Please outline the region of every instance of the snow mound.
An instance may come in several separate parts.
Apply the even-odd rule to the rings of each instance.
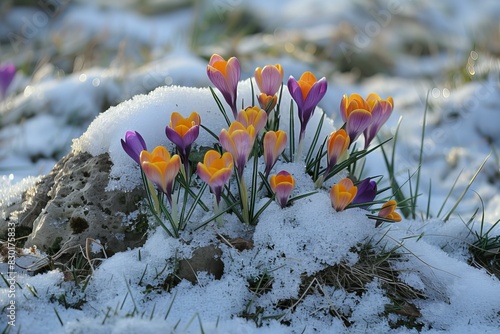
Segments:
[[[167,139],[165,133],[165,127],[169,124],[171,112],[177,111],[187,117],[191,112],[195,111],[200,114],[202,124],[218,135],[221,129],[228,127],[226,122],[208,88],[196,88],[175,86],[159,87],[147,95],[138,95],[110,109],[96,118],[81,137],[73,141],[73,150],[79,152],[88,152],[94,156],[105,153],[109,153],[113,165],[110,175],[110,182],[107,188],[111,190],[118,189],[129,190],[140,184],[140,180],[137,176],[136,163],[124,152],[120,142],[127,131],[138,131],[143,137],[149,150],[159,145],[164,145],[172,151],[174,146]],[[291,97],[285,87],[281,101],[282,116],[280,126],[284,130],[288,132],[289,125],[288,118]],[[250,78],[239,83],[238,90],[238,99],[247,107],[252,102]],[[305,148],[309,145],[321,118],[322,110],[317,108],[307,127],[312,130],[307,132],[305,140]],[[207,131],[201,130],[199,136],[194,145],[205,146],[212,146],[216,141]],[[325,119],[320,138],[324,138],[334,130],[332,119]],[[227,109],[231,120],[233,116],[219,93],[219,98]],[[300,130],[298,121],[295,121],[295,130],[297,135]]]

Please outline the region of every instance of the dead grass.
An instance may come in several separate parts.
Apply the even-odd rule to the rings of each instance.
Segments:
[[[403,316],[395,323],[390,324],[395,328],[404,327],[422,330],[423,324],[417,321],[421,314],[418,307],[411,301],[417,299],[426,299],[424,293],[399,280],[399,272],[391,267],[391,261],[398,261],[399,255],[395,252],[378,253],[368,243],[352,250],[360,256],[358,262],[352,266],[344,262],[328,267],[311,276],[303,276],[301,288],[299,293],[300,299],[281,300],[277,306],[292,313],[306,295],[318,294],[328,299],[324,292],[324,287],[329,286],[362,296],[367,290],[367,285],[377,279],[380,283],[381,288],[386,291],[386,295],[391,302],[384,307],[386,316],[391,313]],[[347,328],[352,325],[350,318],[353,310],[348,311],[337,309],[331,306],[328,312],[331,316],[339,318]],[[258,293],[265,293],[264,288]]]

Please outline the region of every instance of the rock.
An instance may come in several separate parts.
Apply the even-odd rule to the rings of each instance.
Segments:
[[[87,153],[76,153],[72,152],[63,158],[46,177],[41,180],[35,187],[26,193],[22,211],[16,213],[19,228],[29,229],[30,232],[24,247],[36,246],[49,254],[54,254],[64,245],[67,250],[66,254],[70,255],[81,250],[77,245],[85,248],[87,238],[98,240],[104,247],[105,251],[108,256],[120,251],[140,246],[145,242],[145,233],[148,227],[147,217],[145,213],[140,214],[138,210],[139,203],[146,195],[141,187],[125,193],[117,190],[113,191],[106,191],[106,187],[109,181],[109,174],[112,164],[107,153],[94,157]],[[135,217],[132,223],[128,223],[130,217]]]
[[[213,245],[202,247],[195,250],[191,258],[179,261],[179,265],[177,275],[180,279],[187,279],[193,284],[197,283],[197,272],[206,272],[214,276],[215,279],[220,279],[223,273],[224,268],[224,264],[220,258],[222,254],[221,249]]]

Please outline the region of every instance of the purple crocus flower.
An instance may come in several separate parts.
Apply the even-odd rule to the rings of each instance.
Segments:
[[[394,104],[392,97],[390,97],[386,100],[383,100],[376,94],[373,93],[368,96],[366,100],[372,107],[372,119],[370,124],[363,132],[365,140],[365,149],[367,149],[371,142],[375,137],[380,129],[385,123],[391,115],[393,110]]]
[[[299,142],[301,142],[304,136],[305,129],[309,120],[312,116],[317,105],[326,93],[327,87],[327,81],[324,77],[319,80],[318,81],[312,72],[304,72],[298,81],[291,75],[287,84],[290,93],[298,108],[298,112],[301,128],[299,138]]]
[[[352,204],[366,203],[372,202],[375,198],[377,194],[377,184],[375,181],[371,181],[370,178],[366,178],[357,185],[358,190],[356,195],[352,202]]]
[[[346,131],[349,136],[351,144],[361,135],[372,122],[371,108],[368,102],[363,97],[358,94],[351,94],[349,97],[346,93],[342,98],[340,105],[340,113],[342,120],[346,123],[345,127]]]
[[[0,66],[0,100],[4,98],[5,98],[7,90],[11,83],[14,77],[16,72],[16,68],[15,65],[11,64],[8,64]]]
[[[125,140],[121,139],[121,143],[124,150],[130,157],[140,165],[140,154],[143,150],[147,150],[145,142],[141,135],[135,131],[127,131],[125,135]]]
[[[224,58],[217,54],[213,54],[207,67],[207,74],[210,80],[222,94],[224,98],[231,108],[234,116],[236,118],[238,110],[236,105],[237,91],[237,86],[240,79],[241,71],[240,63],[236,57],[231,57],[226,61]]]
[[[189,161],[188,159],[192,144],[196,140],[199,135],[199,131],[201,120],[199,114],[195,112],[192,112],[189,117],[185,118],[178,112],[173,112],[171,115],[171,120],[169,126],[167,126],[165,130],[167,138],[175,144],[181,157],[185,168],[186,176],[189,171]]]

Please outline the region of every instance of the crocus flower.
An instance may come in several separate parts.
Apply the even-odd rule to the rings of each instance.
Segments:
[[[263,140],[263,144],[265,168],[265,176],[268,176],[272,168],[276,162],[279,156],[284,150],[286,146],[287,140],[287,134],[281,130],[276,131],[268,131],[264,136]]]
[[[394,200],[390,200],[384,204],[378,214],[379,217],[397,222],[401,221],[403,219],[402,218],[395,210],[397,206],[397,202]],[[379,222],[376,223],[379,224]]]
[[[255,129],[251,124],[249,127],[245,127],[242,123],[235,121],[230,125],[229,130],[224,129],[220,132],[219,141],[224,149],[232,154],[238,175],[241,178],[246,163],[252,150],[255,138]]]
[[[212,83],[213,83],[222,94],[224,98],[231,108],[236,119],[237,111],[236,101],[237,93],[237,86],[240,79],[241,71],[240,63],[236,57],[231,57],[226,61],[224,58],[217,54],[213,54],[210,59],[207,68],[207,74]]]
[[[327,140],[327,171],[331,170],[332,167],[336,165],[347,150],[349,146],[350,142],[350,138],[348,137],[347,133],[344,129],[340,129],[340,130],[332,132],[329,136]]]
[[[259,105],[260,103],[261,108],[269,112],[276,105],[277,101],[277,97],[276,95],[283,81],[283,70],[280,64],[274,65],[267,65],[263,68],[257,67],[254,73],[254,77],[258,87],[261,93],[258,97]]]
[[[301,126],[299,141],[300,143],[302,141],[307,123],[313,114],[316,107],[325,94],[327,89],[327,81],[324,77],[319,80],[318,81],[312,72],[304,72],[298,81],[291,75],[288,81],[288,88],[290,93],[298,108],[298,113]]]
[[[215,195],[217,204],[219,206],[222,189],[229,179],[232,173],[233,163],[233,158],[230,152],[225,152],[222,156],[218,151],[210,150],[205,154],[203,163],[199,162],[197,166],[197,173],[201,179],[209,185]]]
[[[275,194],[278,202],[282,208],[286,207],[289,197],[293,190],[295,183],[295,181],[292,175],[286,171],[283,170],[275,175],[271,175],[270,180],[270,185],[272,190]]]
[[[345,209],[352,201],[356,195],[357,191],[357,188],[349,178],[344,178],[332,187],[330,194],[331,203],[333,208],[337,211],[341,211]]]
[[[158,146],[150,153],[144,149],[140,155],[140,163],[144,172],[149,180],[155,184],[167,197],[170,204],[172,204],[172,199],[171,197],[174,180],[179,171],[181,162],[180,157],[177,155],[170,156],[170,154],[166,148],[162,146]]]
[[[377,184],[375,181],[371,181],[370,178],[366,178],[357,185],[357,193],[355,197],[352,202],[352,204],[367,203],[372,202],[375,198],[377,194]]]
[[[5,98],[7,90],[11,83],[14,77],[16,72],[16,68],[15,65],[11,64],[5,64],[7,65],[0,66],[0,100],[4,98]]]
[[[267,113],[262,109],[256,106],[248,107],[238,113],[236,120],[247,128],[248,128],[251,124],[254,128],[257,135],[265,126],[267,122]]]
[[[167,126],[165,130],[167,138],[175,144],[184,163],[186,175],[188,171],[188,159],[192,144],[197,138],[199,134],[200,121],[200,117],[198,113],[192,112],[188,118],[184,118],[179,112],[173,112],[171,115],[171,120],[169,126]]]
[[[390,97],[386,100],[382,100],[376,93],[370,93],[366,100],[370,106],[371,110],[372,118],[370,123],[368,127],[363,132],[365,140],[365,150],[371,142],[375,137],[382,126],[383,126],[390,116],[393,110],[394,104],[392,97]]]
[[[350,138],[352,144],[359,136],[371,123],[372,119],[371,108],[367,101],[358,94],[352,94],[348,97],[345,93],[342,98],[340,106],[340,114],[342,119],[346,124],[345,129]]]
[[[130,157],[140,165],[140,155],[142,151],[147,149],[145,142],[141,135],[135,131],[127,131],[125,135],[125,140],[121,139],[121,143],[124,150]]]

